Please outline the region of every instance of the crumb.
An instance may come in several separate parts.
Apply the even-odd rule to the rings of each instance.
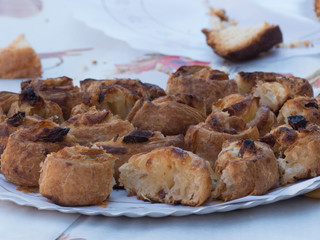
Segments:
[[[96,65],[97,63],[97,61],[95,60],[91,62],[93,63],[92,64]]]
[[[47,22],[48,24],[49,20],[48,17],[47,19],[46,17],[45,22]]]
[[[86,65],[84,65],[83,68],[84,71],[87,71],[88,70],[88,66]]]
[[[300,48],[304,47],[309,48],[307,47],[312,47],[314,46],[311,42],[307,40],[303,41],[299,40],[296,40],[290,43],[282,43],[277,45],[276,47],[279,48]]]

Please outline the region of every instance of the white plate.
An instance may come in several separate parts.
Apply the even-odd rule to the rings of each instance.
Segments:
[[[156,203],[151,203],[136,199],[136,197],[128,197],[127,192],[123,190],[113,191],[105,206],[73,207],[65,207],[57,205],[51,202],[37,193],[26,193],[16,190],[17,186],[7,181],[1,173],[0,175],[0,200],[7,200],[23,206],[29,206],[34,207],[40,210],[53,210],[65,213],[78,213],[86,215],[122,216],[135,217],[139,217],[148,216],[153,217],[176,216],[184,216],[194,214],[202,215],[217,212],[225,212],[234,210],[254,207],[260,205],[268,204],[282,200],[288,199],[311,191],[319,187],[320,187],[320,176],[318,177],[306,180],[284,187],[280,187],[271,191],[265,195],[259,196],[249,196],[224,203],[216,201],[209,202],[200,207],[192,207],[177,205],[171,205]]]

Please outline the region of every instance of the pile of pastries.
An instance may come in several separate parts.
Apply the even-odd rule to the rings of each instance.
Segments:
[[[214,70],[207,66],[181,66],[168,80],[166,89],[134,79],[97,80],[87,79],[80,82],[80,88],[73,85],[72,79],[65,77],[25,81],[21,83],[21,93],[0,92],[0,141],[1,171],[7,180],[17,185],[27,187],[38,187],[41,194],[55,203],[64,206],[80,206],[98,204],[106,200],[114,188],[124,188],[139,199],[154,202],[199,206],[213,199],[227,201],[250,195],[261,195],[273,188],[307,178],[314,177],[320,174],[320,119],[319,98],[313,98],[313,89],[306,79],[274,73],[254,72],[238,72],[231,80],[225,72]]]

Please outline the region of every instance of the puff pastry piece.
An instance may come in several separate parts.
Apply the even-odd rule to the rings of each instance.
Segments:
[[[211,112],[212,103],[228,95],[238,92],[238,87],[234,80],[230,80],[227,74],[221,71],[214,70],[207,66],[195,65],[191,66],[183,66],[179,68],[176,72],[171,75],[167,83],[166,93],[169,95],[180,93],[190,94],[202,97],[205,102],[207,115]]]
[[[292,98],[296,96],[306,96],[313,97],[313,90],[311,84],[305,79],[293,76],[286,75],[286,76],[277,73],[269,72],[238,72],[234,78],[239,88],[239,92],[243,94],[247,94],[251,92],[252,88],[255,87],[258,81],[267,82],[277,82],[281,84],[286,88],[289,93],[289,96]]]
[[[172,135],[185,134],[189,126],[196,124],[205,120],[205,115],[197,109],[179,101],[176,101],[167,97],[162,97],[152,101],[142,99],[136,102],[135,106],[132,109],[127,117],[127,118],[136,128],[144,130],[156,131],[160,131],[165,135]]]
[[[249,127],[257,126],[258,129],[261,136],[263,136],[270,131],[272,127],[277,123],[275,114],[267,107],[259,106],[259,98],[252,96],[244,96],[240,94],[232,94],[221,99],[217,102],[212,105],[212,112],[228,112],[230,116],[236,116],[241,118],[247,125]]]
[[[7,145],[1,157],[1,170],[7,180],[15,184],[23,186],[38,186],[38,182],[40,174],[40,166],[50,152],[56,152],[66,146],[71,146],[75,144],[75,138],[68,134],[69,130],[68,128],[61,128],[56,124],[51,121],[44,120],[28,128],[20,129],[10,135]]]
[[[70,78],[64,76],[64,77],[53,78],[49,78],[44,80],[33,80],[25,81],[21,83],[21,88],[22,90],[29,86],[33,88],[35,92],[41,96],[45,100],[51,101],[57,103],[60,107],[63,113],[64,119],[68,119],[70,116],[71,109],[75,106],[81,103],[82,97],[79,87],[73,85],[73,80]]]
[[[6,115],[8,112],[10,108],[13,103],[19,100],[19,95],[16,93],[9,92],[5,91],[1,91],[0,94],[0,108],[2,112],[2,114]]]
[[[198,125],[190,126],[185,136],[185,140],[186,148],[196,154],[208,161],[213,165],[218,157],[218,155],[222,148],[223,142],[227,140],[237,140],[250,139],[257,140],[259,136],[259,132],[256,126],[248,128],[245,123],[241,118],[234,116],[229,116],[229,114],[225,112],[221,112],[219,113],[213,113],[208,116],[205,123],[199,123]]]
[[[111,112],[106,110],[100,111],[89,111],[85,113],[76,115],[71,118],[60,126],[70,128],[70,133],[76,138],[78,143],[82,145],[89,145],[96,142],[102,141],[106,141],[110,140],[117,135],[121,136],[125,135],[134,130],[133,126],[130,122],[121,120],[118,116],[114,116]]]
[[[93,105],[97,107],[97,109],[106,109],[110,110],[113,114],[117,114],[124,120],[133,106],[136,101],[141,98],[148,98],[153,99],[165,95],[164,90],[157,86],[152,84],[147,84],[135,79],[125,79],[105,80],[101,80],[87,79],[80,82],[81,86],[81,89],[84,93],[83,99],[83,103],[91,106]]]
[[[85,104],[81,103],[81,104],[74,106],[71,111],[70,116],[70,117],[74,117],[76,115],[88,112],[89,111],[95,111],[97,110],[95,106],[91,106],[91,107]]]
[[[33,125],[39,122],[44,119],[37,116],[25,116],[25,112],[19,112],[9,118],[7,118],[1,123],[0,124],[0,157],[6,147],[10,134],[11,134],[19,129],[32,126]]]
[[[37,95],[33,89],[33,88],[28,86],[24,88],[19,96],[19,101],[12,103],[12,104],[7,114],[9,118],[18,112],[25,112],[26,115],[37,115],[45,119],[51,120],[57,123],[63,122],[63,116],[62,111],[58,104],[53,102],[44,100],[41,96]]]
[[[320,125],[320,112],[319,105],[316,99],[314,98],[298,96],[296,98],[288,100],[282,107],[279,112],[277,119],[280,124],[284,124],[284,123],[288,124],[288,117],[294,115],[303,115],[307,121],[309,121],[318,125]]]
[[[131,194],[137,195],[138,199],[157,202],[172,204],[180,203],[184,205],[199,206],[205,202],[210,197],[212,186],[210,174],[206,161],[192,153],[175,147],[166,147],[157,149],[145,154],[138,154],[131,157],[127,163],[120,167],[120,181]]]
[[[49,154],[44,162],[41,172],[39,182],[39,186],[40,194],[46,197],[56,204],[67,206],[78,206],[98,204],[103,202],[110,194],[114,185],[113,170],[113,165],[116,158],[100,149],[94,149],[81,146],[75,146],[73,147],[67,147],[55,153]]]
[[[117,157],[118,158],[115,163],[114,174],[115,178],[117,182],[119,178],[119,169],[124,163],[128,162],[128,159],[132,156],[139,153],[149,152],[154,149],[167,146],[174,146],[184,148],[184,139],[183,135],[171,136],[165,136],[160,132],[153,132],[145,130],[134,130],[127,135],[122,137],[116,136],[114,139],[107,142],[98,142],[94,145]]]
[[[245,140],[230,142],[225,142],[216,162],[215,161],[214,170],[218,177],[216,187],[213,192],[213,197],[226,201],[227,201],[243,197],[249,195],[260,195],[264,194],[278,182],[279,178],[278,163],[270,147],[266,144],[247,139]]]

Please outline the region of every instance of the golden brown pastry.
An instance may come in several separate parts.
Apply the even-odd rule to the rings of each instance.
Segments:
[[[85,113],[89,111],[97,111],[96,106],[91,106],[91,107],[85,104],[81,103],[81,104],[74,106],[71,111],[70,116],[70,117],[74,117],[76,115]]]
[[[71,109],[75,106],[81,103],[82,97],[80,90],[77,86],[73,86],[73,79],[66,77],[60,77],[56,78],[50,78],[43,80],[33,80],[25,81],[21,83],[21,88],[22,90],[29,86],[33,88],[35,92],[41,96],[45,100],[54,102],[58,104],[62,110],[64,119],[68,119],[70,116]]]
[[[279,112],[277,119],[280,124],[284,124],[284,123],[288,124],[288,118],[289,116],[298,115],[303,115],[307,121],[309,121],[318,125],[320,125],[320,111],[318,103],[316,99],[315,98],[298,96],[298,97],[288,100],[282,107]]]
[[[260,142],[256,142],[252,140],[247,139],[233,142],[225,142],[216,162],[215,161],[214,170],[218,177],[216,187],[213,192],[213,197],[226,201],[227,201],[243,197],[249,195],[260,195],[264,194],[278,182],[279,178],[278,163],[270,147],[266,144]]]
[[[278,25],[271,25],[265,22],[258,25],[241,27],[243,26],[228,26],[224,28],[220,29],[203,29],[202,31],[206,36],[207,43],[214,51],[218,55],[222,57],[231,61],[240,61],[252,59],[256,57],[261,53],[270,50],[274,46],[282,42],[282,34],[280,29]]]
[[[207,114],[211,112],[212,103],[218,101],[219,99],[231,94],[238,92],[238,87],[234,80],[230,80],[227,74],[221,71],[214,70],[207,66],[195,65],[191,66],[183,66],[179,68],[176,72],[171,75],[167,83],[167,87],[166,92],[169,96],[178,93],[182,93],[195,95],[203,98],[205,102],[206,106]]]
[[[7,118],[1,123],[0,124],[0,157],[3,152],[7,144],[9,136],[14,132],[22,128],[29,127],[39,122],[44,119],[37,116],[25,116],[25,112],[19,112],[9,118]]]
[[[17,78],[31,78],[40,77],[42,73],[42,69],[40,57],[36,53],[26,40],[23,34],[22,34],[7,47],[0,50],[0,78],[14,79]]]
[[[118,158],[115,163],[114,174],[115,179],[118,183],[119,173],[119,169],[123,164],[127,162],[130,157],[136,154],[141,153],[149,152],[154,149],[167,146],[174,146],[184,148],[184,139],[183,135],[171,136],[165,136],[159,132],[153,132],[145,130],[134,130],[127,135],[122,137],[116,136],[114,139],[107,142],[98,142],[94,145],[117,157]]]
[[[51,120],[57,123],[63,122],[63,116],[62,111],[58,104],[45,100],[34,92],[33,88],[28,86],[24,88],[19,96],[19,101],[12,103],[7,115],[11,117],[18,112],[25,112],[27,116],[37,115],[45,119]]]
[[[207,118],[205,123],[199,123],[198,125],[190,126],[186,134],[185,139],[186,148],[196,154],[208,161],[213,165],[215,162],[222,148],[223,142],[227,140],[236,140],[251,139],[256,140],[259,136],[259,132],[256,126],[248,128],[245,123],[241,118],[235,116],[231,116],[226,112],[221,112],[219,113],[213,113]]]
[[[308,124],[305,129],[300,128],[298,132],[298,136],[292,145],[286,148],[283,156],[278,158],[279,165],[280,171],[280,183],[283,185],[294,182],[300,179],[319,176],[320,172],[320,130],[318,126],[312,124]]]
[[[259,130],[260,136],[263,136],[271,130],[272,126],[277,123],[275,114],[267,107],[259,106],[259,98],[252,96],[244,96],[240,94],[232,94],[221,99],[217,102],[212,105],[212,112],[227,112],[231,116],[235,116],[239,117],[246,123],[248,127],[252,127],[256,126]]]
[[[60,125],[64,127],[70,128],[70,133],[76,138],[78,143],[82,145],[89,145],[101,141],[106,141],[110,140],[117,135],[121,136],[125,135],[134,130],[133,126],[130,122],[121,120],[118,116],[114,116],[111,112],[106,110],[98,111],[93,110],[85,113],[76,115],[72,117],[67,121]]]
[[[137,102],[128,115],[127,118],[136,128],[144,130],[156,131],[160,131],[165,135],[172,135],[185,134],[189,126],[196,124],[205,120],[205,115],[197,109],[179,101],[165,97],[161,97],[152,101],[142,99]]]
[[[117,114],[123,119],[125,119],[127,115],[137,100],[141,98],[148,98],[153,99],[165,95],[164,90],[159,87],[155,85],[142,83],[141,81],[132,79],[99,80],[89,79],[80,82],[81,86],[81,90],[84,92],[83,99],[84,104],[97,107],[97,109],[105,109],[110,110],[113,114]]]
[[[75,144],[75,138],[69,134],[69,128],[61,128],[56,124],[51,121],[45,120],[32,126],[32,127],[20,129],[10,135],[7,145],[1,157],[1,170],[7,180],[15,184],[23,186],[38,186],[38,182],[40,174],[40,166],[50,152],[56,152],[66,146],[71,146]]]
[[[49,154],[44,162],[41,172],[39,182],[39,189],[41,194],[56,204],[67,206],[75,206],[92,205],[101,203],[111,194],[113,185],[114,185],[113,170],[113,165],[116,158],[100,149],[94,149],[81,146],[76,146],[72,147],[67,147],[55,153]]]
[[[212,186],[210,174],[206,161],[192,153],[175,147],[166,147],[157,149],[145,154],[138,154],[131,157],[127,163],[120,167],[120,181],[131,194],[137,195],[138,199],[154,202],[158,202],[170,204],[175,204],[180,203],[184,205],[199,206],[205,202],[210,197]]]
[[[13,103],[19,100],[19,95],[16,93],[9,92],[5,91],[1,91],[0,94],[0,108],[3,114],[7,114],[12,104]]]
[[[273,95],[277,93],[284,95],[287,98],[293,98],[297,96],[304,96],[313,97],[313,90],[311,84],[305,79],[292,76],[285,76],[280,74],[269,72],[239,72],[235,75],[234,79],[237,83],[240,93],[244,94],[248,94],[253,91],[253,87],[254,89],[260,81],[260,89],[256,90],[255,88],[256,93],[267,94]],[[270,96],[269,102],[273,100],[274,96]],[[283,98],[283,96],[278,96],[279,98]],[[266,98],[269,96],[265,96]]]

